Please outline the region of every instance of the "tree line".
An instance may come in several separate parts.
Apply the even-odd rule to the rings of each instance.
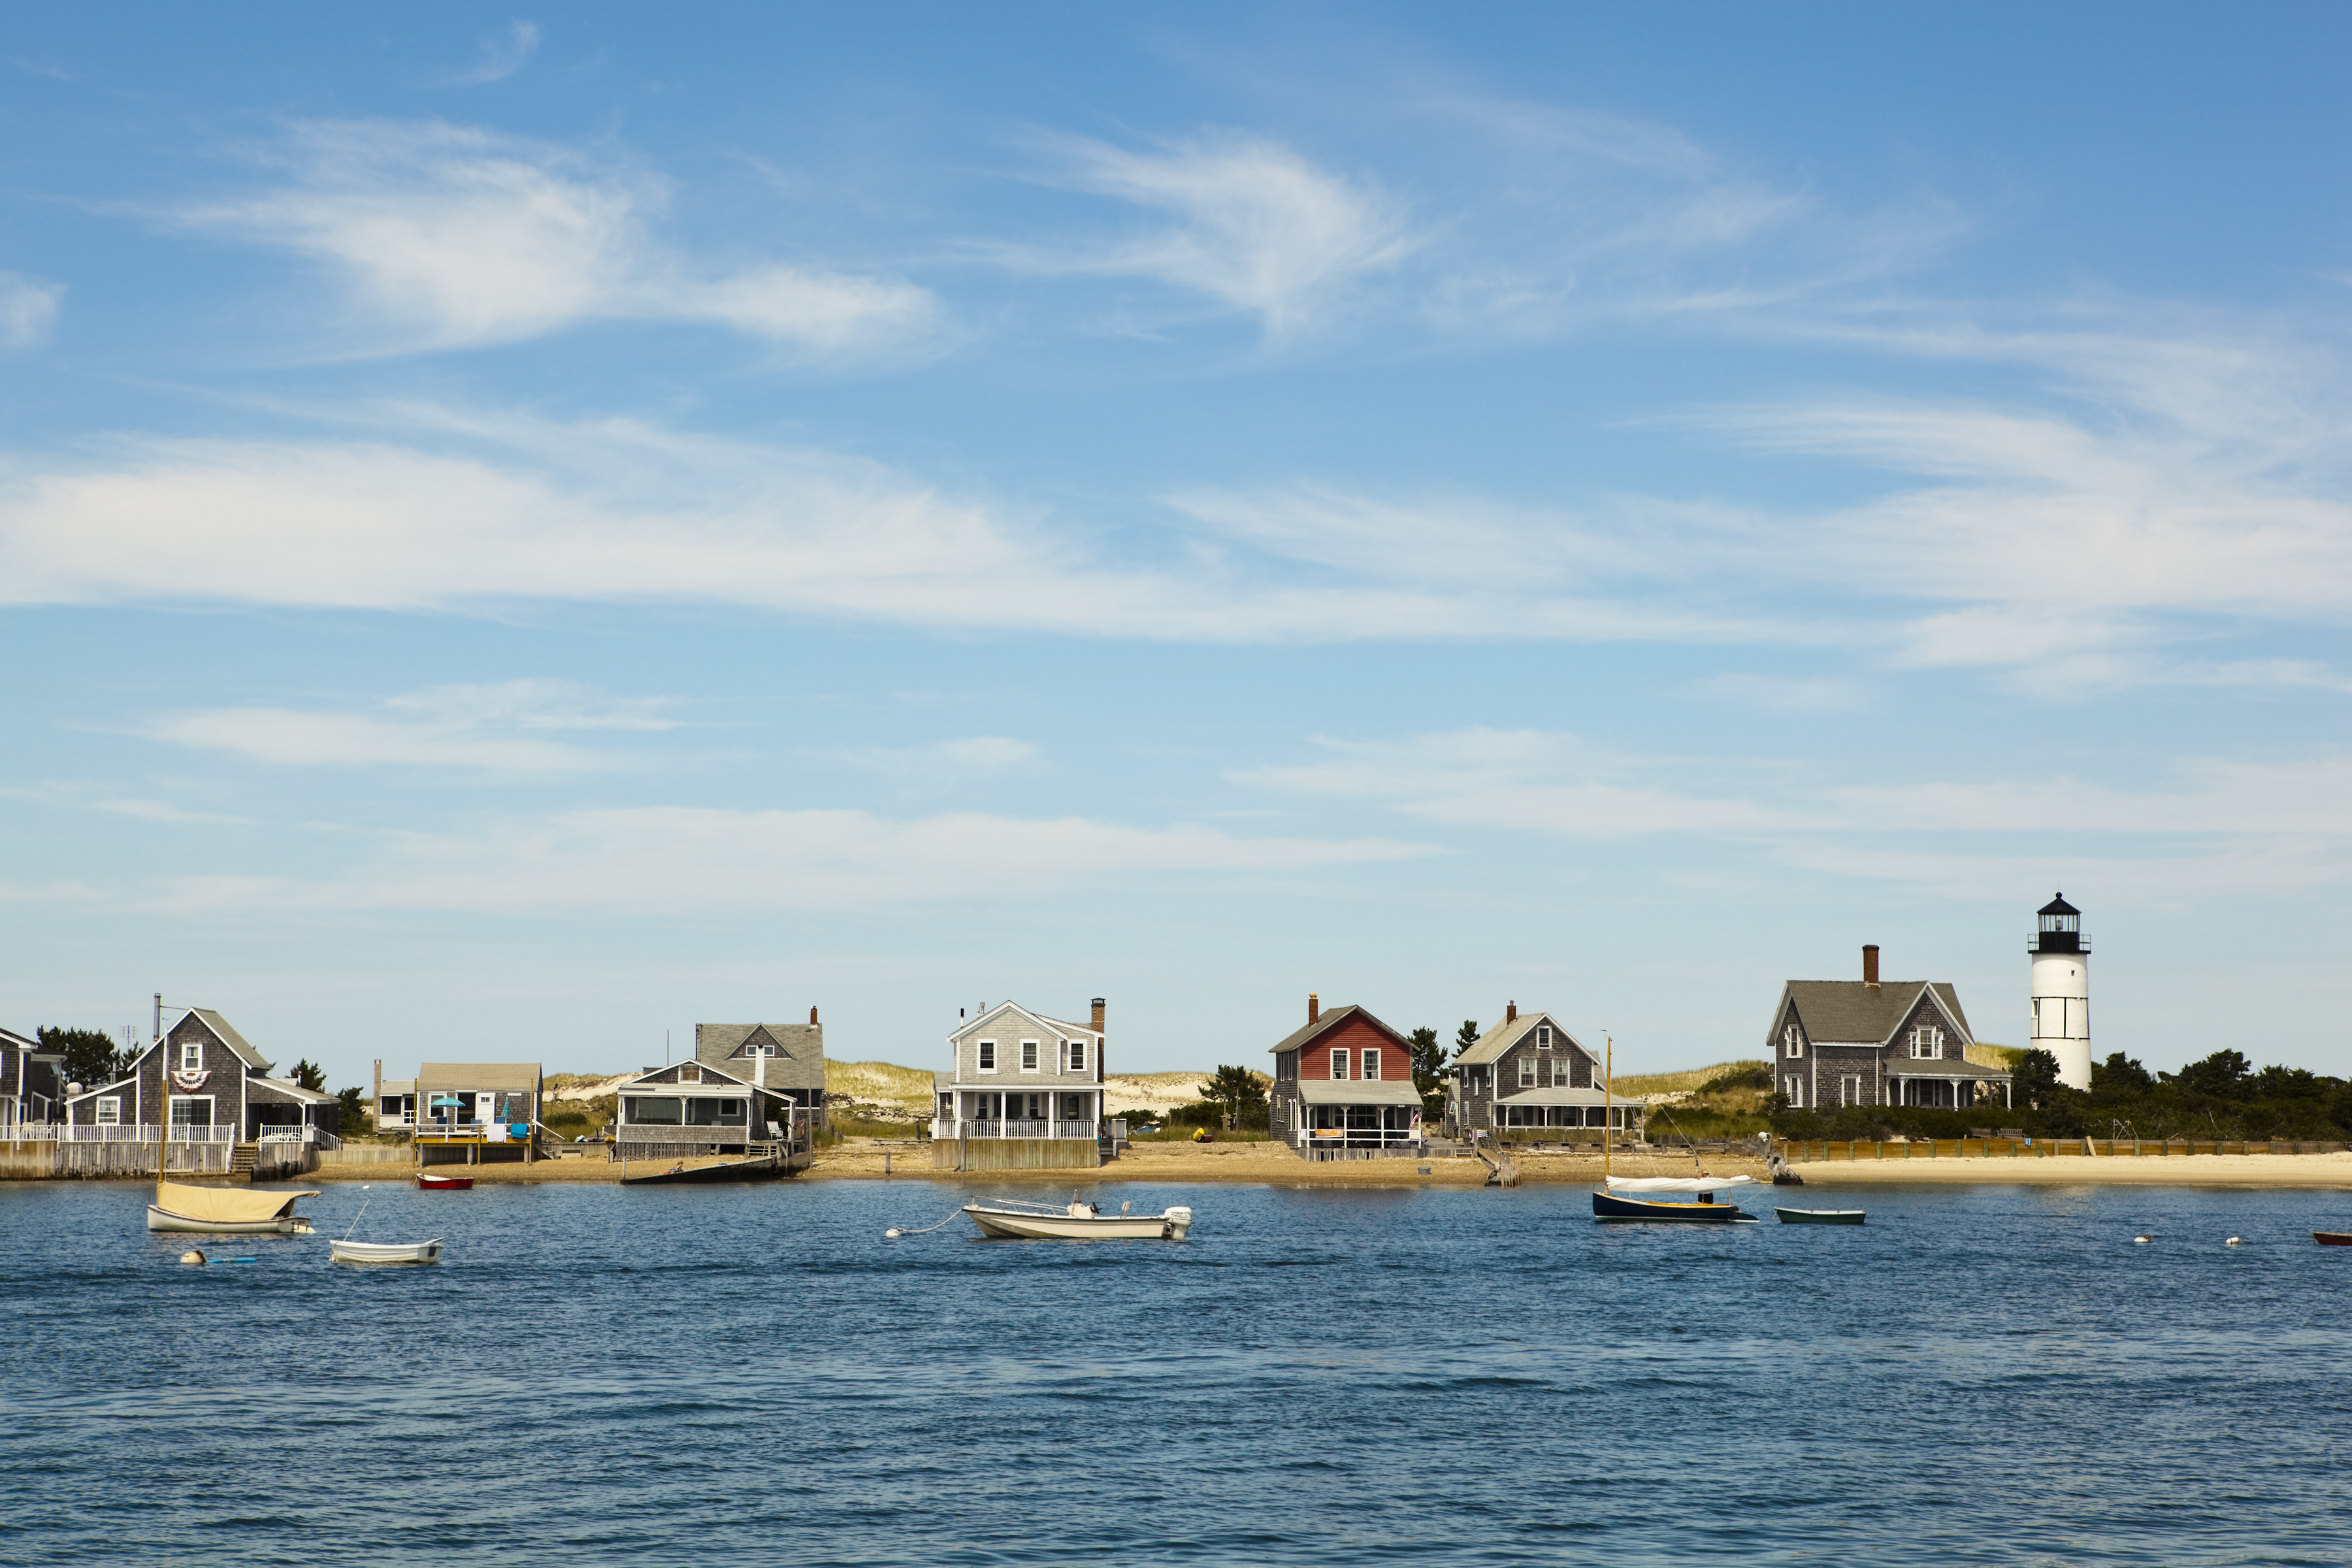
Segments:
[[[2058,1062],[2047,1050],[2027,1049],[2011,1073],[2013,1110],[1998,1102],[1950,1111],[1906,1107],[1847,1107],[1832,1111],[1800,1110],[1776,1096],[1771,1121],[1774,1131],[1790,1138],[1868,1139],[1895,1132],[1937,1137],[1963,1137],[1969,1129],[1995,1122],[2036,1136],[2161,1140],[2167,1138],[2333,1142],[2352,1140],[2352,1081],[2275,1064],[2257,1068],[2237,1049],[2221,1049],[2175,1072],[2153,1071],[2120,1050],[2094,1064],[2088,1090],[2074,1089],[2058,1082]]]

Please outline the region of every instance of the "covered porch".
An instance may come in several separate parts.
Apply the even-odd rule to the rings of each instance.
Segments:
[[[1101,1136],[1102,1089],[1094,1086],[1066,1090],[1013,1091],[958,1088],[940,1091],[932,1135],[935,1140],[1003,1139],[1097,1140]]]
[[[2006,1072],[1963,1061],[1896,1059],[1888,1065],[1888,1104],[1941,1110],[1964,1110],[1998,1103],[2006,1110],[2011,1102],[2011,1077]]]
[[[1393,1149],[1403,1152],[1420,1148],[1424,1141],[1422,1098],[1410,1080],[1375,1080],[1302,1079],[1291,1106],[1293,1125],[1284,1131],[1296,1150],[1311,1158],[1330,1151]]]
[[[1504,1098],[1492,1104],[1490,1128],[1496,1132],[1589,1130],[1597,1140],[1604,1131],[1622,1135],[1637,1132],[1642,1123],[1643,1106],[1622,1100],[1606,1103],[1601,1091],[1585,1089],[1533,1089]]]

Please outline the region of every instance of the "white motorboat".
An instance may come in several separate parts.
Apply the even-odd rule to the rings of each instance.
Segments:
[[[314,1234],[310,1219],[291,1211],[297,1198],[320,1195],[317,1191],[245,1191],[158,1181],[155,1200],[147,1209],[147,1227],[152,1231],[210,1234]]]
[[[1174,1206],[1156,1215],[1133,1215],[1123,1203],[1119,1214],[1104,1215],[1093,1204],[1075,1199],[1066,1205],[1000,1198],[962,1207],[985,1237],[999,1238],[1056,1239],[1184,1239],[1194,1216],[1189,1207]]]
[[[434,1238],[425,1242],[392,1244],[361,1242],[345,1239],[330,1239],[331,1261],[364,1265],[435,1264],[441,1260],[443,1247],[442,1238]]]

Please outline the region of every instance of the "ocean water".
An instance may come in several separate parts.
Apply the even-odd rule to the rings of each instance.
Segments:
[[[1095,1185],[1098,1202],[1192,1203],[1199,1224],[1186,1244],[981,1242],[965,1223],[890,1241],[887,1226],[929,1225],[985,1189],[908,1181],[709,1189],[332,1187],[305,1206],[338,1235],[367,1200],[362,1237],[448,1239],[439,1268],[358,1271],[327,1265],[322,1238],[205,1240],[208,1251],[257,1261],[178,1268],[186,1241],[142,1229],[143,1190],[129,1184],[0,1184],[0,1562],[957,1564],[1112,1563],[2344,1563],[2352,1558],[2352,1250],[2315,1248],[2309,1229],[2352,1227],[2352,1193],[2082,1188],[1807,1189],[1795,1202],[1871,1209],[1865,1228],[1595,1226],[1583,1188],[1449,1191]]]

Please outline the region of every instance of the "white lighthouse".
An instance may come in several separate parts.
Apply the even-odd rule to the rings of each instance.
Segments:
[[[2088,1016],[2088,963],[2091,945],[2080,929],[2081,911],[2065,900],[2061,893],[2038,912],[2038,930],[2030,949],[2032,1008],[2031,1047],[2048,1051],[2057,1059],[2059,1081],[2069,1087],[2087,1091],[2091,1081],[2091,1057]]]

